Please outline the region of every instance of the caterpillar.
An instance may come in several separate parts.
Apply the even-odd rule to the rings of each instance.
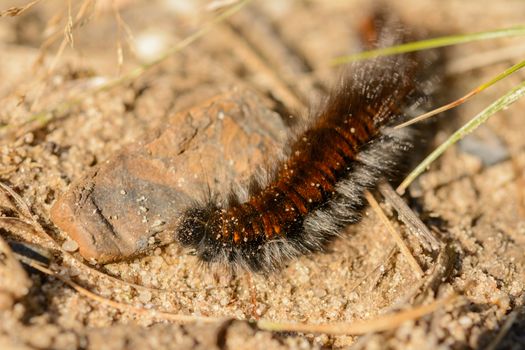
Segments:
[[[310,111],[306,123],[295,129],[282,156],[265,176],[254,176],[246,190],[230,194],[226,200],[211,194],[208,199],[185,210],[175,237],[181,245],[191,248],[202,262],[237,267],[255,272],[266,273],[279,269],[289,260],[302,255],[324,250],[346,226],[358,221],[365,206],[364,192],[374,188],[381,179],[394,176],[415,142],[414,133],[408,129],[393,129],[393,125],[407,119],[425,99],[423,84],[419,83],[417,77],[424,65],[410,54],[378,58],[353,65],[319,107]]]

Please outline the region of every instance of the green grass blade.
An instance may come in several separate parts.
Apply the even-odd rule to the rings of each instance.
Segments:
[[[403,194],[408,186],[421,174],[429,167],[431,163],[444,153],[446,150],[465,136],[475,130],[479,126],[489,119],[493,115],[500,110],[509,106],[524,95],[525,95],[525,80],[523,82],[509,91],[503,96],[495,101],[485,109],[478,114],[458,130],[452,134],[449,138],[438,147],[415,168],[397,188],[398,193]]]
[[[501,80],[515,72],[525,67],[525,60],[522,61],[508,68],[504,71],[476,88],[477,91],[480,92],[493,85],[497,82]]]
[[[435,115],[456,107],[464,103],[471,98],[491,86],[508,76],[517,71],[525,67],[525,60],[524,60],[506,69],[506,70],[484,83],[483,83],[465,95],[454,101],[450,103],[445,105],[423,114],[396,126],[395,128],[397,129],[405,127],[421,121],[431,117]]]
[[[521,36],[525,35],[525,26],[515,26],[515,27],[475,33],[445,36],[419,41],[412,42],[385,48],[367,51],[345,56],[338,57],[332,60],[331,64],[336,65],[382,56],[386,56],[423,50],[428,49],[454,45],[476,41],[515,36]]]

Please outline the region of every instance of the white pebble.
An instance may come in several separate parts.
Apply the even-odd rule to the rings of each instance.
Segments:
[[[62,245],[62,249],[63,249],[68,252],[75,252],[79,248],[78,244],[74,240],[68,239]]]
[[[141,303],[145,304],[150,302],[152,297],[152,295],[150,291],[146,290],[140,292],[138,297]]]

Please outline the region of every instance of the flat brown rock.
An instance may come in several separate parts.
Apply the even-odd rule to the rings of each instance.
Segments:
[[[59,198],[52,208],[51,215],[53,222],[77,242],[82,256],[102,263],[124,259],[145,251],[152,247],[172,242],[181,212],[195,201],[204,199],[208,192],[225,192],[230,190],[232,182],[242,184],[267,158],[275,154],[284,141],[285,127],[280,117],[266,107],[253,93],[236,91],[214,98],[194,108],[174,115],[162,130],[126,147],[109,159],[93,168],[81,179],[71,185],[68,191]]]

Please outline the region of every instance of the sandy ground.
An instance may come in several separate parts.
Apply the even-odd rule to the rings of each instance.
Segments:
[[[147,310],[139,313],[106,305],[79,293],[58,279],[30,269],[27,279],[33,284],[26,295],[10,294],[15,300],[0,302],[0,349],[49,349],[290,348],[443,349],[484,348],[519,349],[525,347],[525,193],[525,127],[524,100],[501,112],[464,141],[446,152],[410,189],[406,200],[446,245],[439,255],[429,256],[402,224],[395,223],[427,275],[418,279],[375,213],[369,209],[362,223],[351,227],[326,253],[300,258],[278,273],[266,277],[241,273],[233,276],[203,268],[188,254],[175,244],[159,247],[137,259],[103,266],[89,264],[77,253],[67,236],[50,222],[50,209],[57,197],[91,168],[145,133],[162,127],[170,116],[234,86],[256,93],[268,108],[283,115],[317,99],[321,89],[338,75],[328,64],[332,58],[355,50],[357,25],[371,12],[367,1],[254,1],[228,21],[135,80],[98,93],[86,93],[76,103],[62,104],[99,81],[112,78],[159,54],[203,26],[213,16],[201,2],[167,1],[116,1],[137,43],[136,58],[125,46],[125,29],[120,27],[125,60],[121,68],[118,62],[118,25],[111,7],[97,9],[73,32],[74,49],[67,47],[52,73],[43,76],[44,69],[30,70],[39,53],[46,22],[68,8],[57,2],[42,2],[18,18],[0,18],[0,180],[27,203],[33,218],[23,217],[9,195],[0,195],[0,235],[5,241],[32,243],[51,258],[52,268],[98,295]],[[426,1],[393,2],[390,7],[407,25],[438,34],[462,33],[509,27],[525,20],[525,5],[522,1],[492,2]],[[398,309],[424,304],[453,291],[462,298],[416,321],[405,322],[389,330],[357,336],[264,331],[245,321],[181,324],[147,311],[153,309],[185,315],[314,323],[365,321]],[[447,76],[441,82],[451,96],[459,96],[516,62],[525,51],[520,37],[465,45],[447,49]],[[434,131],[434,144],[443,141],[447,135],[525,77],[520,71],[447,116]],[[45,65],[51,65],[62,38],[47,53]],[[2,9],[25,2],[2,2]],[[504,325],[511,327],[505,335],[501,330]],[[74,2],[73,14],[81,3]],[[0,284],[15,283],[5,278]]]

